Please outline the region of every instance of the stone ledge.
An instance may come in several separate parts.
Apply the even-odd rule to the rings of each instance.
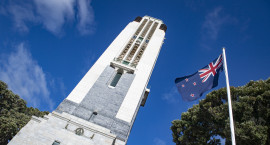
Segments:
[[[134,67],[131,67],[115,61],[112,61],[110,65],[114,67],[121,68],[126,71],[133,74],[136,70]]]
[[[110,130],[105,128],[92,123],[79,118],[69,114],[65,113],[66,112],[61,113],[61,114],[54,111],[51,113],[52,115],[53,116],[63,120],[67,121],[67,123],[73,124],[80,127],[90,131],[94,133],[97,133],[110,138],[115,139],[116,137],[116,135],[112,134]]]

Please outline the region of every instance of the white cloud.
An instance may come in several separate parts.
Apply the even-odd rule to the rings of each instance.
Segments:
[[[221,16],[221,12],[222,8],[220,7],[218,7],[214,9],[215,10],[211,12],[206,15],[205,20],[203,24],[202,28],[205,34],[203,35],[207,35],[205,36],[214,40],[216,40],[218,36],[218,34],[222,25],[228,20],[228,16],[223,17]]]
[[[73,8],[75,3],[74,0],[34,0],[34,1],[36,8],[37,13],[36,14],[37,19],[45,26],[45,28],[52,32],[56,34],[59,33],[64,23],[67,19],[73,19],[74,15],[74,8]]]
[[[237,19],[227,14],[225,14],[222,8],[223,7],[217,7],[211,12],[206,15],[205,20],[203,23],[202,28],[203,37],[209,39],[216,40],[218,37],[220,31],[223,26],[227,24],[237,23]]]
[[[179,95],[176,87],[172,87],[168,92],[168,93],[163,94],[162,99],[166,101],[167,101],[167,102],[172,104],[173,103],[179,103],[180,99],[180,96]]]
[[[237,23],[237,19],[225,13],[222,7],[216,7],[213,11],[209,12],[205,17],[205,19],[202,25],[201,31],[202,37],[201,41],[201,46],[210,50],[211,48],[211,44],[217,40],[220,34],[220,32],[226,25],[231,24]]]
[[[77,26],[77,27],[81,34],[88,34],[92,32],[92,29],[90,29],[94,26],[92,26],[94,22],[94,13],[92,8],[90,4],[91,1],[89,0],[78,0],[78,3],[79,11],[77,15],[78,19],[79,17],[79,22]]]
[[[82,34],[88,34],[92,32],[94,28],[93,29],[94,19],[94,14],[92,6],[90,4],[92,0],[27,0],[23,1],[19,0],[16,0],[3,3],[7,6],[2,6],[1,9],[4,9],[2,14],[9,16],[13,19],[15,27],[22,31],[28,31],[30,23],[35,24],[41,24],[46,29],[54,34],[58,35],[61,34],[64,24],[68,22],[74,22],[77,26],[78,31]]]
[[[21,5],[16,4],[8,6],[9,12],[13,18],[14,22],[14,26],[21,31],[28,31],[28,27],[26,26],[26,22],[32,21],[33,22],[37,21],[35,19],[35,17],[33,11],[29,11],[32,9],[32,5],[28,4],[23,4],[23,6]]]
[[[154,144],[157,145],[166,145],[166,142],[163,140],[159,138],[155,138],[154,140]]]
[[[29,51],[25,48],[23,43],[22,43],[17,46],[16,51],[6,56],[2,56],[0,59],[0,79],[7,83],[10,89],[15,93],[19,95],[24,99],[25,99],[30,106],[39,107],[40,107],[41,103],[47,105],[50,110],[52,110],[54,106],[54,104],[50,97],[50,92],[47,85],[46,76],[43,71],[41,67],[38,64],[32,57]]]

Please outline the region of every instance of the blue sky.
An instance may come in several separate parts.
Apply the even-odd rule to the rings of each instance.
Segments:
[[[231,86],[241,86],[252,80],[267,79],[270,75],[270,39],[270,2],[266,0],[255,1],[251,0],[226,1],[216,0],[180,0],[176,1],[170,0],[166,1],[162,0],[138,0],[134,1],[128,0],[113,0],[109,1],[87,0],[23,0],[1,0],[0,5],[0,79],[8,83],[9,87],[27,101],[29,106],[33,106],[43,110],[53,111],[57,106],[71,91],[98,58],[127,24],[138,16],[149,15],[163,20],[167,27],[166,38],[149,84],[151,91],[145,106],[139,112],[129,138],[128,145],[173,145],[170,127],[172,121],[181,117],[181,113],[199,102],[184,102],[176,90],[174,83],[175,78],[191,74],[203,67],[222,53],[222,47],[226,47],[228,68]],[[220,77],[217,89],[225,86],[224,72]]]

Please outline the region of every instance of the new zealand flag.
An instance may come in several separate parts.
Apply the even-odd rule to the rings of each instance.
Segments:
[[[223,71],[223,64],[222,55],[221,55],[209,64],[201,69],[197,72],[191,75],[178,78],[175,79],[175,83],[177,87],[179,92],[184,100],[188,101],[192,101],[197,99],[203,95],[203,93],[217,86],[218,84],[219,73],[222,71]]]

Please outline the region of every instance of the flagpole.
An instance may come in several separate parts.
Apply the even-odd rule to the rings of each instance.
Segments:
[[[230,89],[228,76],[227,63],[226,59],[225,48],[223,48],[223,57],[224,63],[225,75],[226,79],[227,93],[228,98],[229,114],[230,121],[231,135],[232,145],[236,145],[235,138],[234,126],[233,117],[232,109],[231,98]]]

